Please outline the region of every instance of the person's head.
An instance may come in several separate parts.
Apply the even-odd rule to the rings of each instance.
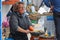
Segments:
[[[24,12],[24,3],[22,2],[17,2],[14,7],[15,11],[19,12],[21,14],[25,13]]]

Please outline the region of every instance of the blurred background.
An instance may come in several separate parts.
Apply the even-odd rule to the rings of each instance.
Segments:
[[[50,8],[45,5],[43,1],[44,0],[2,0],[2,32],[3,36],[2,34],[2,39],[5,40],[5,38],[8,38],[10,32],[9,31],[9,22],[10,16],[12,12],[11,9],[13,4],[16,4],[14,3],[21,1],[19,2],[24,2],[25,6],[25,14],[28,15],[31,21],[31,22],[34,26],[34,30],[37,31],[42,31],[46,33],[47,33],[46,37],[47,35],[48,37],[47,38],[50,36],[48,35],[49,33],[51,37],[52,35],[54,37],[55,36],[55,32],[54,29],[55,31],[54,24],[53,17],[52,13],[49,13],[50,9]],[[28,35],[29,40],[33,40],[29,38],[33,37],[31,36],[33,35],[29,34]],[[45,32],[45,28],[46,30],[48,32]],[[55,38],[53,38],[53,39],[54,39]],[[41,40],[42,40],[42,39],[41,38]],[[43,38],[43,40],[44,40],[44,39]],[[45,36],[44,36],[44,37],[45,37]]]

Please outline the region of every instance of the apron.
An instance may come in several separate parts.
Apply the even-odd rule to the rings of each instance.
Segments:
[[[13,38],[15,40],[28,40],[28,38],[27,34],[18,32],[14,33],[16,34],[11,34],[10,33],[9,38]]]

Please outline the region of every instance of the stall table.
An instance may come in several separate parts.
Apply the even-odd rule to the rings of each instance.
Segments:
[[[54,37],[39,37],[41,36],[35,37],[36,36],[31,36],[30,40],[54,40]]]

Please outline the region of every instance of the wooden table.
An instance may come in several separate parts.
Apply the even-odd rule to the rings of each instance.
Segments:
[[[47,38],[39,37],[41,36],[35,37],[36,36],[31,36],[30,40],[54,40],[54,37]]]
[[[31,36],[30,40],[36,40],[34,39],[39,40],[39,35],[38,37],[32,36]]]
[[[47,38],[40,37],[39,40],[54,40],[54,38],[55,37]]]

